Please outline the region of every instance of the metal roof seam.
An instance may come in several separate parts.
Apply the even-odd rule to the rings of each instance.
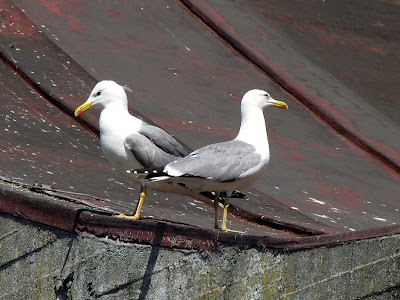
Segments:
[[[241,44],[240,41],[238,41],[212,20],[199,8],[189,0],[180,0],[181,3],[200,21],[212,31],[221,39],[230,45],[231,47],[260,71],[266,75],[301,104],[311,112],[320,120],[336,132],[358,147],[363,151],[369,154],[370,156],[396,175],[400,176],[400,166],[397,161],[388,156],[387,153],[382,152],[382,149],[378,149],[369,143],[367,137],[362,136],[350,130],[339,121],[311,101],[309,101],[305,95],[290,86],[286,80],[284,79],[276,72],[264,61],[260,59],[250,51],[245,49]]]

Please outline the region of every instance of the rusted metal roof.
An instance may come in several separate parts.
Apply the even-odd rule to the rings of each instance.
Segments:
[[[306,5],[284,1],[255,1],[250,4],[244,1],[153,1],[149,2],[31,1],[4,1],[0,4],[1,32],[1,132],[0,173],[6,186],[18,186],[18,192],[4,188],[0,201],[0,210],[65,229],[85,231],[100,235],[120,235],[134,240],[150,242],[158,224],[167,224],[169,235],[179,237],[178,247],[200,235],[196,243],[214,243],[216,236],[234,242],[238,237],[213,230],[213,210],[211,206],[182,196],[150,192],[143,207],[144,221],[129,222],[110,216],[114,212],[131,212],[139,189],[112,170],[99,150],[97,111],[87,111],[80,120],[73,117],[73,110],[84,101],[97,80],[112,79],[134,90],[128,96],[131,112],[165,129],[192,149],[234,137],[239,127],[240,117],[239,109],[241,96],[250,88],[262,88],[289,105],[289,111],[266,110],[266,120],[271,146],[271,163],[255,186],[247,191],[248,200],[232,199],[231,228],[248,232],[240,241],[277,247],[294,247],[395,233],[400,213],[400,167],[399,120],[395,112],[399,105],[398,74],[395,67],[399,62],[400,45],[393,15],[399,15],[399,6],[391,2],[373,1],[367,5],[360,1],[351,1],[344,5],[312,1]],[[63,216],[69,225],[56,221],[55,215]]]

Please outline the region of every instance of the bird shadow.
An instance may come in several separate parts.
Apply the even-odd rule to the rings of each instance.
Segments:
[[[156,227],[155,234],[151,251],[147,265],[140,290],[140,294],[138,298],[139,300],[146,299],[147,294],[151,283],[153,271],[157,261],[159,254],[161,246],[161,242],[165,232],[166,227],[166,223],[159,222]]]

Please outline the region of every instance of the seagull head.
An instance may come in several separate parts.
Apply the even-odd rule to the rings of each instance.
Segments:
[[[249,106],[254,106],[258,107],[262,109],[269,106],[273,106],[278,107],[283,109],[287,109],[288,107],[286,103],[281,101],[276,100],[271,97],[269,93],[263,90],[255,89],[248,91],[243,97],[242,101],[242,105]]]
[[[78,107],[75,111],[75,116],[78,116],[82,114],[87,110],[93,106],[97,106],[103,108],[111,104],[119,104],[127,108],[127,97],[124,88],[115,82],[110,80],[103,80],[105,81],[98,82],[91,92],[87,101]]]

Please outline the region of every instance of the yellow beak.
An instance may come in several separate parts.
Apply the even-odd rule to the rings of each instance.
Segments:
[[[93,103],[84,103],[78,107],[75,111],[74,113],[76,117],[81,115],[82,114],[87,110],[92,107]]]
[[[276,100],[275,101],[274,103],[273,101],[273,105],[277,107],[279,107],[283,109],[288,109],[288,105],[284,102]]]

